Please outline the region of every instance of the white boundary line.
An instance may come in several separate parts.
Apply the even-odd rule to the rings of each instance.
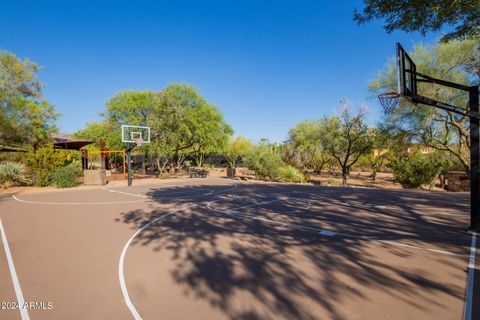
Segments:
[[[103,205],[118,204],[135,203],[139,203],[143,202],[150,201],[150,199],[140,200],[128,200],[122,201],[100,202],[70,202],[66,203],[58,202],[49,202],[35,201],[25,200],[21,199],[14,195],[11,195],[13,199],[19,202],[31,204],[50,205]],[[217,192],[213,190],[209,189],[202,189],[205,190],[211,190],[207,193],[198,195],[193,195],[193,197],[197,197],[215,194],[220,194],[236,189],[238,186],[238,184],[234,184],[233,187],[228,189]],[[110,191],[110,189],[101,189],[110,192],[116,192],[123,193],[125,192],[114,191]],[[143,197],[142,195],[134,194],[128,194],[139,197]],[[187,197],[192,197],[191,195]],[[174,196],[170,198],[175,198]],[[182,197],[177,197],[180,198]]]
[[[15,291],[16,296],[21,317],[22,320],[30,320],[27,308],[25,308],[25,301],[23,295],[17,275],[9,247],[8,242],[2,222],[0,218],[0,230],[3,244],[12,280]]]
[[[11,195],[13,199],[19,202],[32,204],[53,205],[103,205],[116,204],[135,203],[144,202],[147,200],[131,200],[124,201],[102,202],[70,202],[66,203],[58,202],[48,202],[36,201],[24,200],[19,198],[14,195]]]
[[[470,256],[469,261],[467,281],[467,285],[465,299],[464,311],[464,315],[463,320],[472,320],[473,296],[474,282],[475,264],[476,242],[476,232],[472,233],[471,244]]]

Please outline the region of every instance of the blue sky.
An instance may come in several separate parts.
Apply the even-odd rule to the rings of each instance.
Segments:
[[[98,113],[104,109],[105,102],[114,94],[125,89],[160,89],[172,82],[187,82],[196,86],[205,97],[220,108],[235,132],[255,140],[266,138],[279,143],[284,140],[290,128],[300,121],[333,114],[339,110],[339,100],[346,96],[354,105],[367,103],[371,110],[369,121],[373,124],[378,119],[380,108],[367,90],[367,85],[386,65],[388,57],[394,55],[394,42],[399,41],[409,50],[417,42],[429,43],[438,38],[437,34],[422,35],[399,32],[387,34],[379,21],[360,26],[352,21],[353,10],[361,7],[361,1],[229,1],[44,1],[3,1],[0,16],[0,49],[12,52],[21,58],[29,58],[44,67],[39,77],[46,85],[45,96],[63,116],[58,123],[62,132],[73,132],[90,122],[99,119]]]

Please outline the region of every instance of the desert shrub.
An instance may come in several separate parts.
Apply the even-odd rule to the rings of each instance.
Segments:
[[[0,163],[0,184],[3,188],[7,188],[16,185],[29,183],[29,180],[26,174],[24,167],[19,163],[7,161],[7,162]]]
[[[290,182],[299,183],[304,182],[305,178],[304,176],[299,170],[292,166],[288,165],[281,167],[278,172],[278,179],[283,182]]]
[[[54,150],[52,146],[45,146],[39,148],[36,150],[31,150],[26,154],[24,162],[26,163],[28,173],[33,183],[37,186],[44,186],[48,185],[49,181],[49,177],[53,171],[64,164],[64,156],[59,152]]]
[[[424,155],[419,152],[415,152],[413,153],[404,155],[392,160],[388,165],[393,171],[396,180],[405,188],[417,188],[423,185],[427,185],[433,183],[433,182],[440,172],[444,163],[435,155]]]
[[[277,153],[273,153],[269,147],[261,145],[250,150],[244,157],[244,162],[246,166],[250,169],[255,171],[256,175],[260,178],[265,179],[276,180],[279,176],[279,172],[281,167],[285,166],[281,158],[281,155]]]
[[[318,184],[324,186],[341,186],[343,185],[341,180],[332,178],[328,178],[326,179],[321,181],[320,180]]]
[[[78,164],[73,162],[68,165],[56,168],[49,176],[48,180],[50,184],[54,185],[56,187],[61,188],[65,188],[72,187],[78,185],[78,178],[82,175],[82,171]]]
[[[163,173],[157,178],[162,179],[170,179],[172,176],[169,172],[165,172]]]

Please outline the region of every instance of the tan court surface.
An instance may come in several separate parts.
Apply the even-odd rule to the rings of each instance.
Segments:
[[[161,184],[105,187],[93,189],[30,193],[1,196],[0,213],[11,259],[7,257],[5,241],[0,248],[0,299],[4,308],[0,309],[0,319],[326,319],[464,319],[472,234],[465,232],[469,219],[468,194],[437,193],[239,182],[217,178],[177,180]],[[7,310],[6,303],[22,301],[37,303],[30,308]],[[8,263],[14,264],[18,281],[16,286]],[[473,318],[478,317],[473,304]]]

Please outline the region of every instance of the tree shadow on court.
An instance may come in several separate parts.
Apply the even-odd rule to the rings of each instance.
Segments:
[[[463,280],[442,279],[436,272],[448,272],[463,267],[467,257],[437,254],[423,249],[446,250],[461,254],[468,254],[468,235],[462,230],[466,227],[468,206],[465,195],[453,195],[453,201],[442,194],[302,186],[242,184],[232,192],[218,193],[227,187],[214,186],[165,188],[150,191],[148,195],[152,201],[177,210],[184,208],[151,224],[133,240],[131,247],[146,246],[161,258],[155,268],[166,274],[166,280],[181,288],[184,295],[205,302],[229,319],[346,319],[365,309],[364,304],[374,304],[377,297],[386,294],[406,304],[415,311],[429,314],[431,306],[443,307],[438,295],[461,302],[464,294]],[[132,225],[132,230],[137,230],[168,213],[167,209],[139,210],[123,212],[119,221]],[[418,255],[423,256],[419,261],[431,261],[446,270],[432,270],[415,262]],[[336,232],[335,236],[319,235],[321,230]],[[394,243],[416,246],[416,249],[390,244]],[[427,207],[433,212],[424,212]]]

